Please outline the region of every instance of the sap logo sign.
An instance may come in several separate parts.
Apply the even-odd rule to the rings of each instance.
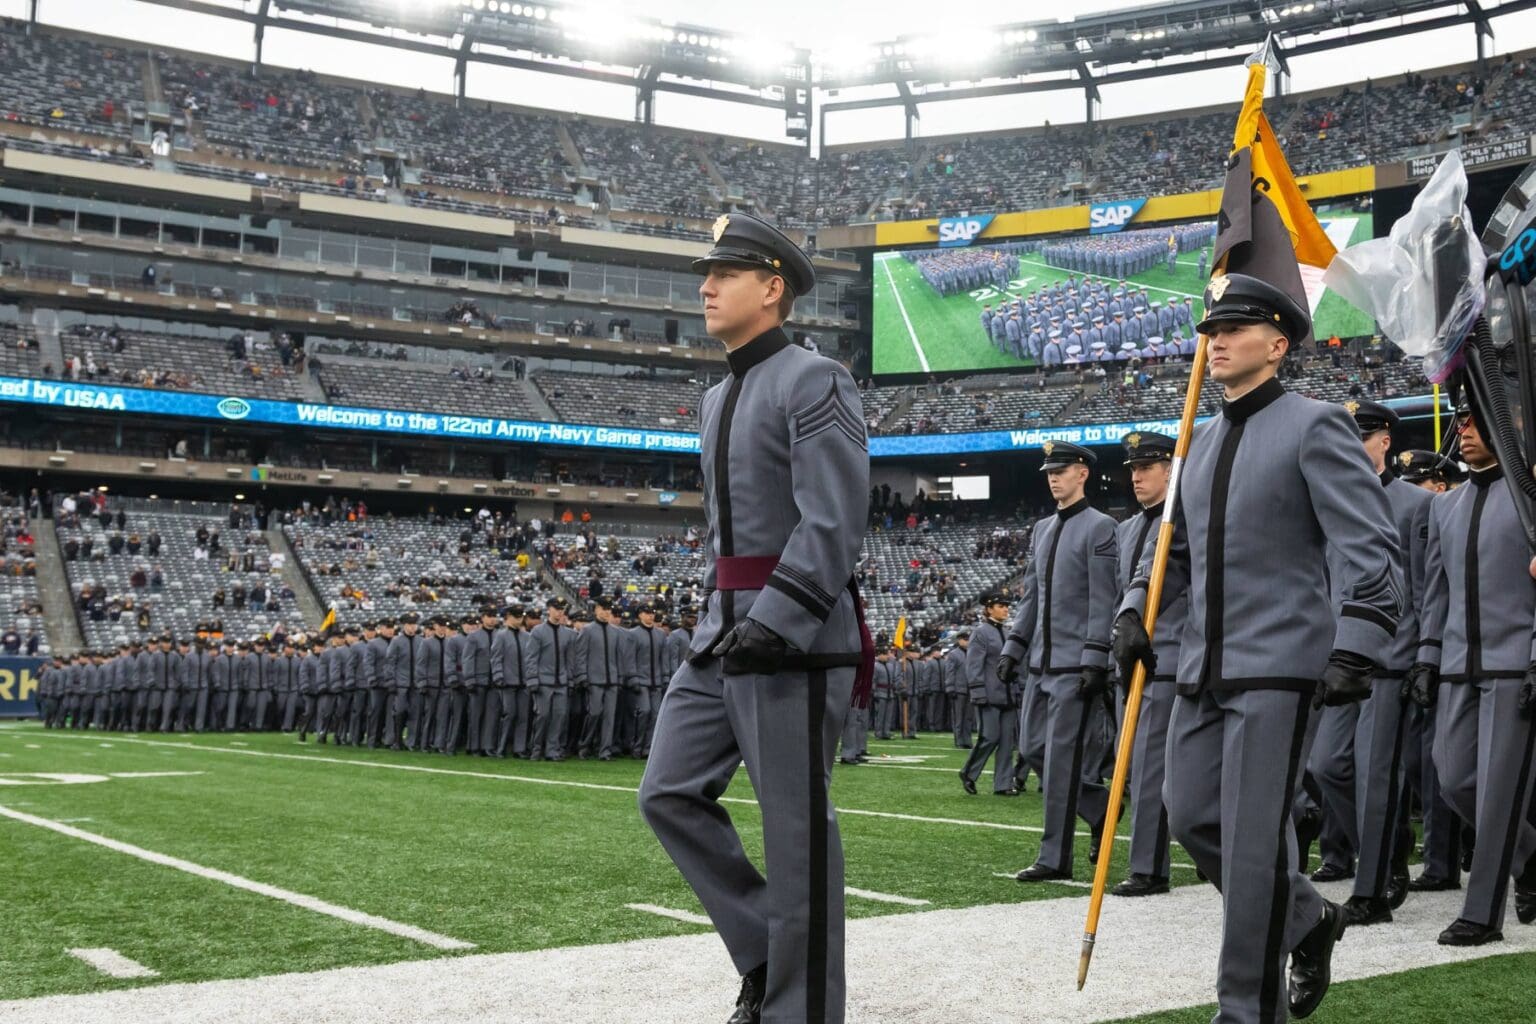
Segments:
[[[232,420],[238,420],[243,419],[251,413],[251,407],[248,402],[237,397],[229,397],[220,401],[216,407],[218,414],[224,418]]]
[[[1090,209],[1090,234],[1121,231],[1138,214],[1148,200],[1144,198],[1105,204],[1094,204]]]
[[[1522,285],[1529,284],[1536,275],[1536,227],[1527,227],[1501,254],[1499,265],[1502,273],[1506,280],[1517,281]]]
[[[938,228],[940,247],[952,247],[968,245],[983,233],[993,220],[991,215],[964,218],[947,218],[940,221]]]

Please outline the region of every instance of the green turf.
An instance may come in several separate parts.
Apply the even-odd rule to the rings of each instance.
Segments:
[[[1464,963],[1440,965],[1407,972],[1333,984],[1322,1006],[1310,1020],[1322,1024],[1466,1024],[1489,1022],[1504,1024],[1527,1024],[1536,1019],[1536,954],[1512,954]],[[1134,1017],[1117,1024],[1209,1024],[1216,1007],[1209,1005]]]
[[[877,374],[904,374],[924,371],[916,347],[920,346],[931,372],[1033,367],[1034,361],[1018,360],[998,350],[983,332],[978,319],[984,305],[997,303],[1000,294],[989,286],[964,295],[941,296],[931,288],[912,264],[895,253],[877,256],[873,263],[873,372]],[[1193,297],[1196,317],[1202,314],[1205,279],[1199,275],[1198,252],[1182,253],[1171,276],[1162,264],[1127,279],[1146,288],[1153,299]],[[1317,336],[1372,334],[1375,323],[1332,290],[1325,290],[1314,313]],[[1019,277],[1009,284],[1009,295],[1023,296],[1069,276],[1069,271],[1048,266],[1038,255],[1022,256]],[[1325,227],[1334,221],[1351,225],[1347,241],[1338,248],[1373,237],[1372,214],[1320,212]]]
[[[77,828],[476,944],[478,952],[513,951],[681,934],[700,928],[627,909],[626,903],[647,903],[698,913],[700,906],[637,814],[634,793],[644,766],[637,761],[531,763],[306,746],[280,734],[145,738],[145,744],[110,735],[55,734],[27,725],[0,730],[0,773],[202,771],[202,775],[79,784],[0,786],[0,805],[52,820],[90,817]],[[64,953],[67,948],[106,946],[160,971],[162,980],[196,981],[454,955],[140,860],[14,820],[0,819],[0,835],[18,874],[0,921],[0,1000],[156,983],[107,979]],[[1051,884],[1027,887],[991,873],[1015,871],[1033,862],[1038,833],[842,814],[849,886],[930,901],[933,909],[1080,895],[1082,890]],[[955,774],[965,756],[938,735],[873,745],[873,753],[923,758],[927,772],[894,767],[837,768],[832,795],[838,808],[1038,826],[1042,807],[1037,793],[1011,800],[962,794]],[[730,803],[750,856],[761,858],[761,827],[755,805]],[[854,917],[910,912],[908,908],[850,897],[847,911]],[[613,792],[500,780],[500,775],[624,786]],[[489,774],[489,778],[371,768],[336,761],[421,766]],[[1084,837],[1078,841],[1078,879],[1090,879]],[[741,772],[727,796],[751,799],[750,786]],[[1118,842],[1112,878],[1124,877],[1125,844]],[[304,760],[248,756],[235,750],[300,755]],[[1177,871],[1176,883],[1193,883],[1193,871]],[[954,850],[965,849],[963,869],[957,870]]]

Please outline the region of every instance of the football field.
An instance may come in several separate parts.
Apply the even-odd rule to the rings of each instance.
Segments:
[[[728,1016],[738,982],[701,908],[637,814],[634,796],[643,767],[638,761],[535,763],[301,745],[288,735],[140,736],[48,731],[27,724],[0,726],[0,845],[9,874],[0,933],[0,1022],[143,1021],[602,1021],[716,1022]],[[945,735],[871,744],[874,764],[836,769],[833,791],[847,854],[850,1021],[1193,1021],[1209,1019],[1220,903],[1176,849],[1173,894],[1146,900],[1106,900],[1093,976],[1083,994],[1073,984],[1089,874],[1086,831],[1079,832],[1076,882],[1022,886],[1010,877],[1035,857],[1042,811],[1038,793],[1014,799],[964,795],[954,774],[965,759]],[[1413,896],[1394,925],[1348,932],[1334,963],[1340,982],[1314,1020],[1360,1023],[1443,1020],[1530,1020],[1536,992],[1536,929],[1507,923],[1508,942],[1474,951],[1435,946],[1435,933],[1457,915],[1458,893]],[[762,830],[750,787],[741,772],[726,796],[750,855],[760,859]],[[1124,876],[1125,841],[1117,842],[1112,880]]]
[[[873,373],[892,374],[1033,367],[1034,362],[1018,360],[998,350],[983,332],[978,318],[984,306],[1004,299],[1004,294],[989,286],[961,295],[942,296],[928,285],[916,268],[896,252],[875,253],[873,264]],[[1126,279],[1147,289],[1150,298],[1161,301],[1191,297],[1197,319],[1203,312],[1202,298],[1206,280],[1199,275],[1199,252],[1181,253],[1171,274],[1161,265]],[[1323,289],[1320,272],[1304,275],[1318,336],[1371,334],[1374,322],[1331,290]],[[1009,283],[1006,298],[1021,297],[1071,276],[1067,270],[1047,265],[1039,254],[1020,255],[1020,275]],[[1373,237],[1371,214],[1341,213],[1320,215],[1320,221],[1338,249]]]

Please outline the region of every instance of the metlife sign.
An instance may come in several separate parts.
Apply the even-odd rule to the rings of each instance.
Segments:
[[[980,215],[971,217],[940,219],[938,227],[939,247],[953,247],[968,246],[984,233],[993,220],[993,215]]]
[[[1147,198],[1137,198],[1108,203],[1092,204],[1089,213],[1089,234],[1101,234],[1121,231],[1130,223],[1146,204]]]

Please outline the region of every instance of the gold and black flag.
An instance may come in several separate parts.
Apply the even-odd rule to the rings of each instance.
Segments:
[[[1213,263],[1215,272],[1248,274],[1282,288],[1305,309],[1310,308],[1297,263],[1305,263],[1326,269],[1337,251],[1301,193],[1262,107],[1269,41],[1250,59],[1248,83],[1236,128],[1223,191]],[[1306,339],[1291,339],[1293,348],[1311,341],[1310,333]]]

